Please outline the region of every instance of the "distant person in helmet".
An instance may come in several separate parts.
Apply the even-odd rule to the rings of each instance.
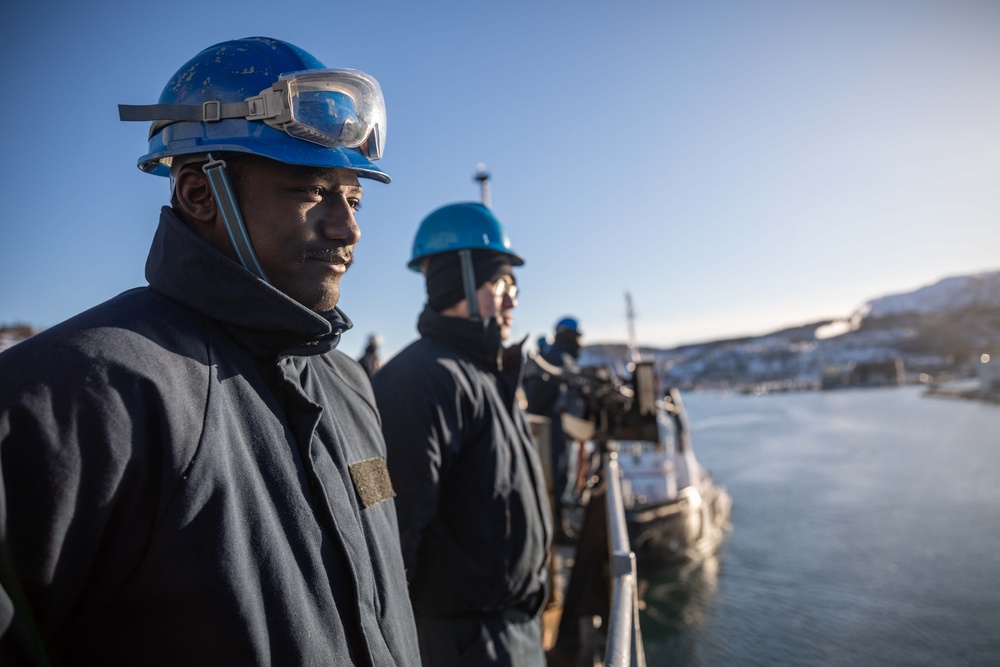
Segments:
[[[381,361],[378,355],[378,350],[381,343],[381,338],[376,335],[370,335],[364,353],[358,361],[370,379],[380,369],[381,365]]]
[[[553,491],[553,510],[556,540],[560,542],[573,541],[564,528],[562,512],[569,483],[569,473],[571,454],[571,445],[562,429],[562,414],[570,404],[572,388],[561,378],[545,372],[533,363],[524,378],[524,391],[527,404],[527,412],[550,418],[550,448]],[[578,361],[581,349],[582,332],[576,318],[566,317],[556,322],[552,343],[539,351],[541,358],[549,366],[573,373],[579,373]]]
[[[0,474],[0,664],[191,665],[418,665],[419,651],[400,550],[392,487],[371,386],[359,364],[334,348],[351,321],[337,308],[342,280],[361,235],[355,214],[363,192],[360,179],[390,180],[373,162],[381,155],[386,115],[378,83],[366,73],[326,69],[315,57],[284,41],[258,37],[219,43],[197,54],[171,78],[156,105],[120,107],[122,119],[153,121],[141,170],[170,178],[172,206],[162,208],[145,271],[150,285],[123,293],[0,354]]]
[[[516,295],[512,269],[524,262],[512,249],[500,222],[485,205],[458,202],[435,210],[422,221],[415,238],[410,268],[424,274],[428,301],[416,324],[421,337],[389,361],[372,379],[387,443],[389,468],[394,485],[403,552],[424,665],[435,667],[454,665],[545,665],[539,616],[548,596],[546,557],[552,534],[542,468],[524,415],[514,395],[519,385],[523,342],[506,349],[501,343],[511,324]]]

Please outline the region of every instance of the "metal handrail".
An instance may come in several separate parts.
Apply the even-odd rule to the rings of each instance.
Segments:
[[[602,456],[605,474],[611,573],[613,578],[613,591],[605,656],[605,667],[645,667],[645,656],[639,623],[636,560],[630,546],[620,481],[620,471],[616,452],[607,452]]]

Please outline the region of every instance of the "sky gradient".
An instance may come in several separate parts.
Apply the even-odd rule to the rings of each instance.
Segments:
[[[253,35],[279,37],[310,51],[328,66],[360,68],[379,79],[389,108],[386,153],[381,165],[394,179],[388,186],[366,181],[356,262],[343,281],[340,306],[355,323],[340,348],[357,357],[369,332],[383,335],[386,355],[396,352],[416,336],[415,321],[424,302],[423,279],[405,268],[418,222],[438,205],[480,198],[472,176],[479,161],[491,171],[493,207],[526,264],[517,274],[522,293],[514,335],[543,336],[564,314],[579,317],[588,342],[625,340],[625,290],[633,294],[639,343],[660,346],[757,333],[828,317],[846,317],[867,299],[921,287],[946,276],[1000,269],[1000,1],[767,2],[298,2],[284,10],[258,1],[139,3],[109,13],[104,2],[0,3],[0,53],[7,64],[0,142],[0,324],[22,322],[45,328],[132,287],[144,285],[143,267],[161,206],[168,202],[167,180],[142,173],[134,165],[146,149],[146,123],[119,123],[116,104],[154,104],[169,77],[195,53],[219,41]]]

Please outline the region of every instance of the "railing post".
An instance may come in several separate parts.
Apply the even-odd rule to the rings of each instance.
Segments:
[[[637,572],[635,558],[630,546],[620,483],[620,474],[616,452],[607,452],[602,455],[605,477],[611,574],[613,578],[613,593],[608,625],[605,667],[645,667],[645,658],[639,623]]]

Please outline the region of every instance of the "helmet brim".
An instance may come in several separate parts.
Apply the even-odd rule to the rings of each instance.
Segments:
[[[360,177],[388,184],[392,178],[355,149],[325,147],[305,141],[290,138],[283,132],[269,127],[260,122],[230,119],[208,125],[201,123],[180,122],[168,125],[150,139],[150,153],[139,158],[137,167],[146,172],[165,177],[170,173],[170,158],[183,155],[231,152],[257,155],[285,163],[303,166],[345,168],[353,171]]]

